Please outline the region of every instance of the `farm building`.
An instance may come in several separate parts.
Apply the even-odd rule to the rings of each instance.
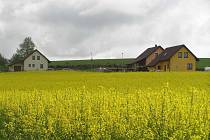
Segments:
[[[148,48],[154,50],[148,54],[150,55],[145,56],[144,61],[145,59],[144,63],[140,63],[140,66],[144,66],[150,71],[195,71],[196,69],[196,61],[200,60],[184,45],[180,45],[172,47],[170,47],[165,49],[161,49],[160,45],[158,50],[157,48],[158,46],[155,47],[156,49],[152,48]],[[136,61],[133,62],[134,66],[139,66],[139,62],[137,57]],[[148,49],[147,50],[140,55],[140,56],[144,56],[145,52],[147,52]]]
[[[9,71],[13,71],[11,72],[18,71],[43,71],[48,69],[48,63],[50,62],[47,57],[43,55],[40,51],[36,50],[35,50],[28,55],[22,60],[19,62],[14,63],[9,65]]]

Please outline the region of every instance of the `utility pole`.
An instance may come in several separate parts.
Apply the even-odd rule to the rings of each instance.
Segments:
[[[93,53],[91,51],[91,71],[93,71]]]
[[[122,71],[124,71],[123,68],[123,63],[124,65],[123,61],[124,57],[124,53],[122,51]]]
[[[91,51],[91,62],[93,59],[93,53]]]

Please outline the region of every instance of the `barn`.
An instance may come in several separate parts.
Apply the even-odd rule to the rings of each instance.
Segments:
[[[28,55],[22,60],[18,62],[10,64],[9,67],[9,71],[13,72],[20,71],[43,71],[48,70],[49,59],[39,51],[37,50],[35,50]]]

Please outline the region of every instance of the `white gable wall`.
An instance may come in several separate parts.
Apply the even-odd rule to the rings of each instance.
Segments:
[[[25,58],[24,65],[24,71],[38,71],[36,70],[44,71],[48,69],[48,60],[42,55],[37,51],[34,52],[34,53],[30,55],[26,60]],[[37,56],[40,56],[40,60],[37,60]],[[43,69],[41,69],[40,65],[43,64]],[[35,56],[35,60],[32,60],[32,57]],[[33,68],[33,64],[35,65]],[[30,64],[31,66],[28,65]]]

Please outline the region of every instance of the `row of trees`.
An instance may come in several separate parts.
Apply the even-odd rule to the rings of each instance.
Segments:
[[[18,62],[22,60],[29,54],[33,51],[34,51],[36,46],[35,45],[31,38],[32,37],[26,37],[23,42],[23,43],[20,44],[18,49],[17,49],[15,54],[13,55],[11,59],[6,59],[1,53],[0,56],[0,71],[5,71],[10,63],[14,63]]]
[[[0,55],[0,71],[5,71],[7,68],[8,61],[1,53]]]

